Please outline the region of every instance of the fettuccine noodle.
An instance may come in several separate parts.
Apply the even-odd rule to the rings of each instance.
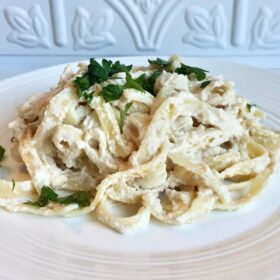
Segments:
[[[117,100],[107,102],[97,93],[103,85],[94,85],[96,93],[89,104],[80,101],[77,94],[77,88],[72,81],[87,70],[86,65],[80,65],[80,70],[74,74],[70,68],[66,68],[57,87],[46,93],[33,96],[19,108],[17,119],[9,125],[13,129],[19,154],[30,175],[30,181],[17,182],[14,190],[11,182],[0,180],[0,206],[15,212],[27,212],[46,216],[55,215],[69,217],[82,215],[95,211],[99,220],[122,233],[131,233],[143,229],[150,221],[151,216],[164,223],[181,225],[194,222],[213,210],[234,210],[250,202],[262,189],[273,172],[278,158],[280,145],[280,135],[259,124],[264,114],[256,107],[251,105],[248,110],[248,100],[237,95],[232,81],[225,80],[220,76],[207,75],[207,80],[212,81],[203,89],[200,82],[185,75],[164,71],[157,79],[154,86],[156,95],[131,88],[124,89],[122,96]],[[51,202],[43,207],[34,207],[23,202],[36,200],[45,184],[57,191],[89,191],[93,194],[89,205],[83,208],[74,203],[67,205]],[[113,213],[115,203],[122,204],[135,204],[138,208],[137,214],[129,217],[122,217]],[[138,67],[129,71],[134,79],[142,74],[151,75],[154,71],[153,67]],[[117,73],[116,78],[103,83],[124,85],[125,73]],[[129,102],[133,102],[124,120],[123,128],[119,127],[119,116]],[[175,69],[180,62],[178,57],[171,57],[170,61]]]

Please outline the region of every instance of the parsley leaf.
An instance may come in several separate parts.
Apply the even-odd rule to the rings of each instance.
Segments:
[[[205,81],[200,84],[200,88],[205,88],[212,82],[210,81]]]
[[[58,198],[54,201],[56,202],[67,205],[75,203],[79,205],[79,207],[85,207],[90,205],[91,192],[86,192],[80,191],[65,197]]]
[[[149,89],[152,94],[155,95],[154,89],[154,85],[156,81],[156,80],[162,73],[162,71],[160,70],[158,70],[154,72],[153,73],[148,79],[148,83],[150,88]]]
[[[164,66],[168,66],[172,63],[170,61],[164,60],[160,58],[155,59],[157,60],[152,60],[148,59],[148,62],[152,65],[156,65],[164,67]]]
[[[107,102],[119,99],[122,95],[122,94],[124,87],[119,85],[110,84],[104,87],[103,87],[100,93],[100,94],[104,99]]]
[[[80,99],[89,88],[90,87],[90,83],[88,74],[85,74],[85,75],[78,77],[74,80],[74,84],[78,87],[78,96]]]
[[[90,60],[90,64],[88,66],[88,72],[90,84],[100,83],[105,81],[109,78],[109,74],[112,63],[112,61],[102,60],[102,65],[98,63],[95,59],[91,58]]]
[[[124,88],[132,88],[142,92],[146,92],[145,91],[142,86],[140,82],[139,84],[139,80],[135,79],[135,80],[133,79],[130,73],[126,73],[126,82],[124,86]]]
[[[23,204],[39,207],[43,207],[47,205],[49,201],[54,201],[56,200],[58,196],[51,188],[47,186],[43,186],[41,190],[41,193],[38,200],[34,202],[29,201]]]
[[[84,91],[81,96],[82,97],[83,97],[85,101],[89,104],[90,104],[93,98],[94,94],[94,92]]]
[[[50,201],[55,202],[61,204],[69,205],[70,204],[75,203],[79,205],[79,207],[84,207],[89,205],[90,203],[91,193],[89,192],[84,192],[80,191],[68,196],[59,198],[57,193],[51,188],[47,186],[43,186],[42,190],[41,188],[41,193],[38,200],[33,202],[29,201],[25,202],[24,204],[37,207],[43,207],[47,205]]]
[[[158,77],[162,74],[162,70],[157,70],[153,72],[152,75],[147,78],[145,74],[143,74],[136,79],[137,83],[141,84],[142,88],[147,91],[154,95],[155,97],[154,86],[155,82]]]
[[[14,191],[16,183],[15,182],[13,178],[12,180],[12,191]]]
[[[150,93],[150,86],[147,78],[145,73],[142,74],[134,80],[139,84],[140,84],[142,88],[146,91],[149,91]]]
[[[132,69],[132,65],[125,65],[120,63],[120,61],[116,61],[112,66],[109,73],[111,74],[109,75],[113,75],[120,72],[125,72],[127,73]]]
[[[0,162],[3,158],[6,150],[0,145]]]
[[[251,107],[254,106],[256,107],[258,105],[254,104],[250,104],[248,103],[247,102],[246,107],[249,113],[251,112]]]
[[[118,61],[114,62],[114,63],[110,60],[103,59],[100,65],[96,60],[92,58],[88,67],[88,71],[89,79],[91,84],[103,82],[107,80],[115,74],[121,72],[128,72],[132,69],[132,65],[127,66],[123,64],[122,64]]]
[[[115,73],[124,72],[128,73],[132,69],[132,65],[125,66],[127,65],[122,64],[118,61],[114,62],[114,63],[110,60],[103,59],[100,65],[94,58],[91,58],[88,67],[88,72],[76,78],[73,82],[78,88],[78,98],[84,97],[89,104],[92,100],[93,94],[88,92],[89,88],[96,83],[100,83],[105,81],[112,77]]]
[[[124,89],[128,88],[132,88],[138,90],[142,92],[146,92],[145,91],[142,86],[138,81],[133,79],[130,73],[127,72],[126,75],[126,81],[124,85],[125,86],[110,84],[102,88],[100,95],[104,98],[106,102],[108,102],[119,99],[122,95]]]
[[[194,77],[199,81],[200,81],[206,78],[206,72],[208,72],[209,71],[200,68],[194,67],[189,66],[182,63],[180,67],[175,70],[176,73],[179,74],[187,75],[189,78],[190,80],[192,76],[196,76]]]
[[[120,113],[119,126],[122,133],[123,126],[124,124],[124,120],[127,114],[133,103],[134,102],[130,102],[126,104],[125,107],[124,111],[123,111]]]

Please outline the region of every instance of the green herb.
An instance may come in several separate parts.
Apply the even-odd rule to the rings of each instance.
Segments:
[[[146,92],[145,91],[142,86],[142,83],[138,81],[140,80],[135,79],[135,80],[133,79],[130,73],[126,73],[126,84],[125,82],[124,88],[132,88],[142,92]]]
[[[176,73],[186,75],[191,79],[193,75],[199,81],[200,81],[206,78],[206,72],[208,72],[209,71],[200,68],[194,67],[189,66],[184,64],[181,64],[181,66],[175,70]]]
[[[160,58],[155,59],[157,60],[150,60],[149,58],[148,62],[152,65],[156,65],[164,67],[165,66],[169,66],[171,63],[171,61],[164,60]]]
[[[88,67],[88,72],[77,78],[72,82],[78,87],[78,98],[84,97],[89,104],[93,98],[93,94],[88,92],[89,88],[96,83],[100,83],[105,81],[112,77],[115,74],[121,72],[128,72],[132,69],[132,65],[126,65],[122,64],[118,61],[114,62],[114,63],[110,60],[103,59],[100,65],[96,60],[92,58]]]
[[[3,158],[6,150],[0,145],[0,162]]]
[[[90,83],[88,74],[86,74],[80,77],[78,77],[74,80],[74,84],[78,87],[78,96],[80,99],[89,88],[90,87]]]
[[[79,207],[85,207],[90,205],[91,192],[86,192],[80,191],[65,197],[57,198],[55,201],[55,202],[66,205],[72,204],[74,203],[79,205]]]
[[[91,193],[89,192],[77,192],[71,195],[64,197],[59,198],[57,193],[51,188],[47,186],[42,187],[40,196],[38,200],[33,202],[29,201],[25,202],[24,204],[37,207],[43,207],[47,205],[50,201],[55,202],[61,204],[69,205],[70,204],[74,204],[74,203],[79,205],[79,207],[84,207],[89,205],[90,203]]]
[[[145,75],[144,73],[142,74],[134,80],[136,81],[136,82],[141,85],[141,86],[144,90],[149,91],[148,88],[146,73]]]
[[[124,111],[123,111],[120,113],[119,126],[122,133],[123,126],[124,124],[124,120],[127,114],[133,103],[134,102],[130,102],[126,104],[125,107]]]
[[[111,76],[117,73],[124,72],[128,73],[132,68],[132,65],[125,65],[120,63],[120,61],[115,61],[117,62],[113,63],[110,61],[108,62],[111,63],[110,71],[109,72],[109,76]]]
[[[92,85],[96,83],[100,83],[106,81],[109,77],[109,73],[112,65],[112,61],[102,60],[102,64],[98,63],[94,58],[90,59],[90,63],[88,66],[88,72],[90,84]]]
[[[155,95],[154,89],[154,85],[157,78],[162,74],[162,70],[157,70],[153,72],[151,76],[147,78],[145,74],[143,74],[136,79],[137,83],[141,84],[142,88],[147,91],[154,95]]]
[[[155,94],[154,89],[154,85],[156,81],[156,80],[162,73],[162,71],[160,70],[158,70],[154,72],[153,73],[148,79],[149,87],[150,87],[150,91],[154,96]]]
[[[128,72],[132,69],[132,65],[127,66],[117,61],[114,63],[110,60],[103,59],[101,64],[99,64],[96,60],[92,58],[88,67],[88,70],[89,80],[91,84],[99,83],[103,82],[107,80],[115,74],[121,72]]]
[[[84,95],[83,95],[87,103],[90,104],[93,98],[93,92],[85,92]]]
[[[46,206],[49,202],[50,201],[54,201],[57,199],[58,195],[51,188],[47,186],[43,186],[41,190],[41,193],[38,200],[34,202],[29,201],[23,204],[39,207],[43,207]]]
[[[15,182],[13,178],[12,180],[12,191],[14,191],[16,183]]]
[[[103,87],[100,93],[101,96],[103,96],[104,100],[107,102],[119,99],[122,95],[122,94],[124,87],[119,85],[110,84],[104,87]]]
[[[132,88],[142,92],[146,92],[145,91],[142,86],[137,79],[133,79],[130,73],[126,73],[126,81],[124,85],[125,86],[110,84],[102,88],[100,95],[104,98],[106,102],[108,102],[119,99],[122,95],[123,90],[127,88]]]
[[[250,104],[248,103],[247,102],[246,107],[249,113],[250,111],[251,113],[251,108],[252,106],[256,107],[258,105],[254,104]]]
[[[200,84],[200,88],[205,88],[212,82],[210,81],[205,81]]]

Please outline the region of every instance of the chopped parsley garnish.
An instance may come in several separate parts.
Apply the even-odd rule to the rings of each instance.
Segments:
[[[121,133],[123,128],[124,122],[124,120],[127,114],[133,103],[134,102],[130,102],[125,105],[125,109],[123,111],[122,110],[120,114],[119,125],[121,131]]]
[[[148,59],[148,62],[152,65],[156,65],[164,67],[165,66],[169,66],[171,63],[171,61],[164,60],[160,58],[155,59],[157,60],[152,60]]]
[[[210,81],[205,81],[200,84],[200,88],[205,88],[212,82]]]
[[[0,162],[3,158],[6,150],[0,145]]]
[[[162,74],[162,70],[157,70],[154,72],[147,78],[145,74],[143,74],[136,79],[137,82],[141,85],[143,89],[149,92],[155,96],[154,87],[155,82],[158,77]]]
[[[66,205],[72,204],[74,203],[79,205],[79,207],[85,207],[90,205],[90,200],[91,196],[90,192],[79,191],[71,195],[65,197],[57,198],[55,201],[55,202]]]
[[[49,202],[53,202],[66,205],[75,203],[79,205],[79,207],[84,207],[89,205],[90,203],[91,193],[89,192],[84,192],[80,191],[68,196],[59,198],[57,193],[51,188],[47,186],[43,186],[41,190],[41,193],[38,200],[33,202],[29,201],[25,202],[24,204],[37,207],[42,207],[46,206]]]
[[[134,80],[136,81],[136,82],[141,85],[141,86],[144,90],[148,91],[147,78],[145,73],[142,74]]]
[[[129,72],[132,68],[132,65],[125,65],[120,63],[120,61],[113,62],[110,60],[103,59],[100,63],[92,57],[88,66],[88,71],[81,76],[77,77],[73,82],[76,86],[78,90],[78,97],[82,98],[90,104],[94,96],[95,92],[90,92],[90,87],[97,83],[101,83],[106,81],[109,79],[114,79],[113,75],[122,72],[126,73],[126,80],[124,85],[120,85],[110,84],[102,88],[99,94],[103,97],[106,102],[109,102],[120,98],[124,89],[132,88],[142,92],[148,91],[155,96],[154,85],[157,78],[162,74],[163,70],[168,69],[172,62],[164,59],[158,58],[154,60],[148,60],[151,65],[156,65],[158,69],[152,73],[148,78],[146,74],[143,74],[134,80]],[[186,65],[181,63],[180,67],[175,70],[176,73],[186,75],[191,79],[196,79],[200,82],[206,78],[206,70],[199,68]],[[210,81],[203,81],[199,87],[204,88],[209,85]]]
[[[133,79],[130,73],[126,73],[126,82],[124,86],[124,88],[132,88],[142,92],[145,92],[145,90],[142,86],[141,80],[140,82],[138,79]]]
[[[192,79],[193,75],[198,81],[204,80],[206,77],[206,72],[208,72],[209,71],[200,68],[194,67],[189,66],[184,64],[181,64],[181,66],[175,70],[176,73],[186,75],[190,78],[188,79]]]
[[[92,85],[96,83],[100,83],[105,81],[107,80],[115,74],[121,72],[128,72],[132,69],[132,65],[127,66],[123,64],[122,64],[118,61],[114,62],[114,63],[110,60],[103,59],[100,65],[96,60],[92,58],[88,67],[88,72],[90,84]]]
[[[99,94],[103,97],[106,102],[108,102],[112,101],[117,100],[122,96],[122,91],[123,93],[124,86],[118,85],[110,84],[102,88],[101,92]]]
[[[251,108],[252,106],[256,107],[258,105],[254,104],[250,104],[248,103],[247,102],[246,107],[249,113],[250,111],[251,113]]]
[[[47,186],[43,186],[41,190],[41,193],[38,200],[34,202],[29,201],[24,204],[38,207],[43,207],[47,205],[49,201],[54,201],[58,198],[58,194],[55,193],[51,188]]]
[[[87,93],[83,93],[85,94],[83,95],[88,104],[90,104],[93,98],[93,96],[94,92],[89,92],[91,93],[85,92]]]
[[[106,102],[117,100],[121,97],[124,89],[132,88],[142,92],[145,92],[141,84],[137,79],[133,79],[131,75],[132,74],[126,73],[126,81],[124,85],[123,86],[119,85],[110,84],[102,88],[101,92],[99,94],[104,98]]]
[[[74,80],[74,84],[78,87],[78,97],[81,98],[86,93],[90,86],[89,78],[88,74],[86,74],[80,77],[78,77]]]
[[[89,104],[93,97],[93,93],[88,92],[89,88],[96,83],[100,83],[105,81],[112,77],[115,73],[124,72],[128,73],[131,69],[133,65],[125,65],[120,63],[119,61],[113,62],[110,60],[103,59],[100,65],[94,58],[91,58],[88,67],[88,72],[79,77],[74,80],[74,84],[78,87],[78,98],[84,97]]]
[[[155,95],[154,89],[154,85],[156,81],[156,80],[162,73],[162,71],[160,70],[156,70],[158,71],[153,72],[151,76],[147,79],[148,84],[148,88],[150,92],[154,95]]]
[[[15,182],[13,178],[12,180],[12,191],[14,191],[16,183]]]

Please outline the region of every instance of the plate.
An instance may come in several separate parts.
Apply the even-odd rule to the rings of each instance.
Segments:
[[[45,279],[77,279],[81,280],[94,279],[187,279],[257,279],[280,279],[280,202],[279,187],[280,173],[278,168],[276,174],[258,198],[243,209],[233,212],[212,212],[197,224],[181,226],[162,225],[153,220],[146,231],[130,236],[124,236],[97,222],[94,214],[76,218],[43,217],[26,214],[14,214],[0,209],[0,279],[6,280],[23,279]],[[251,100],[267,113],[266,125],[280,131],[280,76],[261,69],[219,61],[200,58],[183,58],[186,63],[206,69],[214,73],[221,73],[227,78],[235,81],[238,92]],[[0,82],[1,109],[0,114],[0,144],[9,150],[11,132],[6,125],[16,116],[16,108],[29,96],[37,92],[46,91],[57,83],[59,76],[65,65],[60,65],[25,74]],[[22,168],[15,163],[7,150],[7,156],[0,171],[0,176],[5,178],[24,179]],[[146,63],[147,57],[123,57],[118,59],[127,64],[141,65]]]

